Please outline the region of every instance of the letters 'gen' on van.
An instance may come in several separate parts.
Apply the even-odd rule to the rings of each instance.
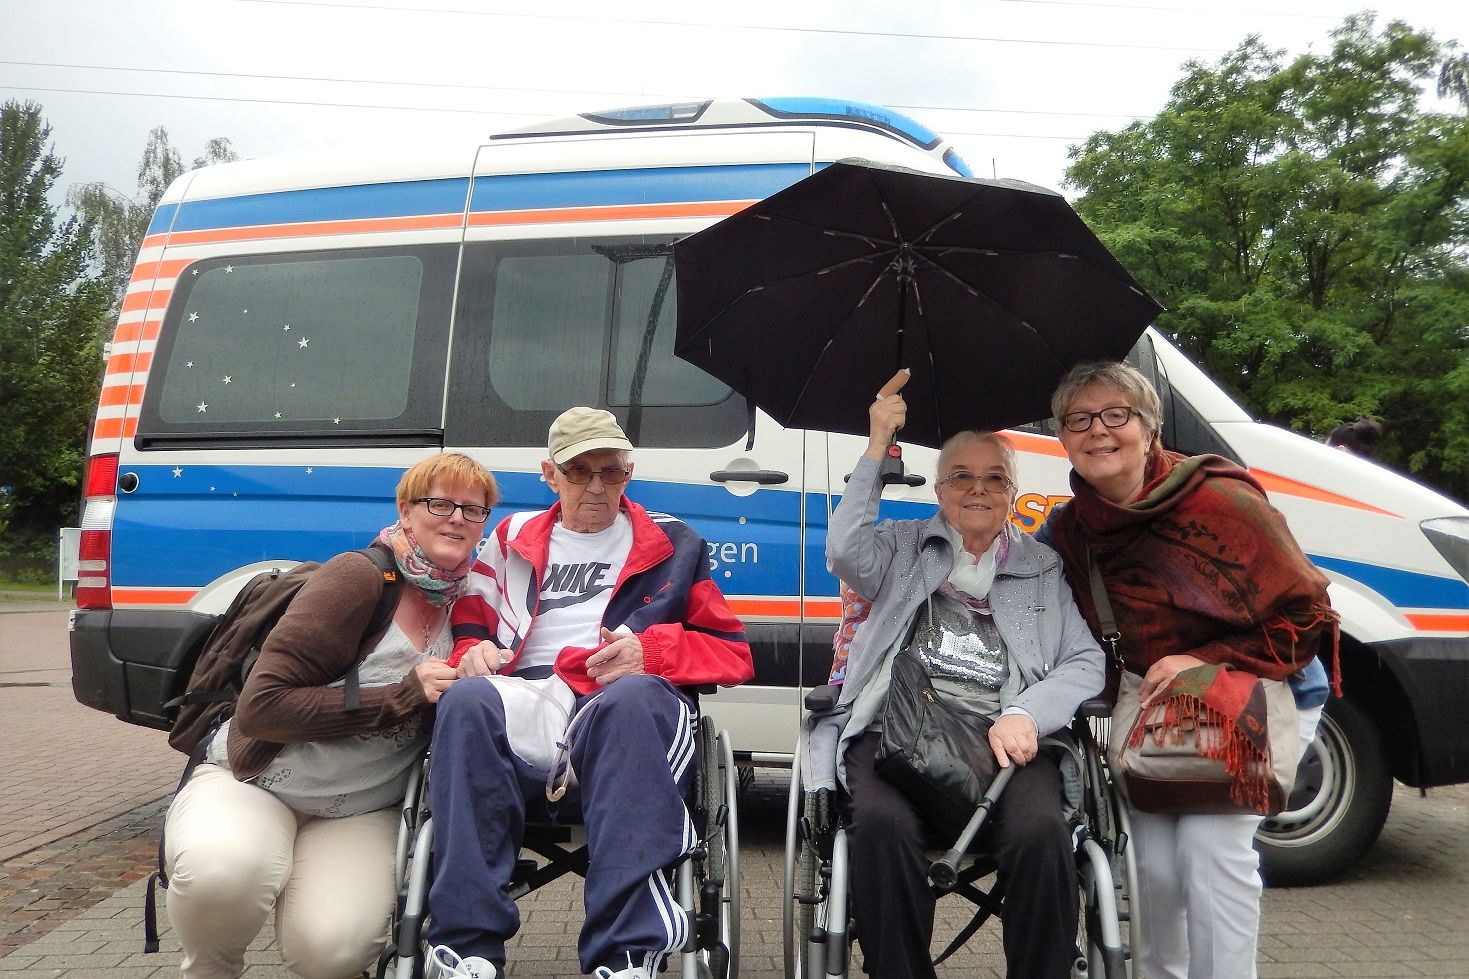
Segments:
[[[780,427],[706,373],[672,356],[676,300],[671,244],[841,158],[859,157],[937,173],[970,173],[942,139],[909,119],[875,106],[816,99],[708,101],[575,116],[466,145],[278,157],[194,170],[169,188],[149,226],[111,345],[90,447],[72,652],[77,699],[137,724],[168,727],[167,702],[189,670],[179,660],[253,574],[368,544],[360,531],[389,512],[398,475],[414,461],[444,449],[468,452],[496,470],[505,495],[499,513],[548,505],[538,470],[550,421],[569,404],[606,406],[635,442],[639,502],[687,521],[709,541],[708,567],[747,625],[756,657],[756,681],[705,701],[745,762],[785,763],[794,744],[801,688],[825,682],[838,613],[837,586],[822,561],[827,519],[862,440]],[[1129,357],[1163,393],[1165,444],[1183,453],[1218,452],[1250,467],[1332,584],[1331,599],[1342,615],[1346,699],[1332,703],[1288,808],[1261,830],[1267,876],[1276,881],[1320,880],[1346,867],[1372,842],[1386,817],[1394,778],[1414,787],[1469,781],[1469,728],[1457,721],[1469,679],[1469,510],[1367,461],[1254,421],[1162,336],[1149,330]],[[1011,433],[1023,456],[1016,521],[1030,531],[1069,493],[1065,455],[1044,424]],[[889,488],[882,516],[909,517],[932,509],[932,449],[907,449],[912,485]]]

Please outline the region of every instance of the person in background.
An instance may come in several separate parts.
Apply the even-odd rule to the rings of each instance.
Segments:
[[[465,455],[445,453],[420,461],[397,484],[397,521],[380,532],[373,544],[392,553],[404,584],[390,626],[362,643],[385,584],[380,568],[360,552],[337,555],[312,574],[272,630],[242,690],[235,715],[214,734],[201,763],[166,813],[164,866],[169,878],[167,912],[183,949],[183,979],[233,979],[244,972],[246,951],[274,910],[280,952],[288,970],[307,979],[355,979],[374,964],[387,944],[396,895],[394,864],[401,799],[429,740],[429,711],[457,676],[445,660],[452,647],[449,617],[455,600],[464,590],[472,556],[498,495],[494,477]],[[360,708],[347,710],[342,680],[359,658]]]
[[[1370,458],[1375,456],[1376,448],[1382,436],[1382,424],[1371,418],[1364,416],[1338,426],[1327,436],[1326,444],[1344,451]]]

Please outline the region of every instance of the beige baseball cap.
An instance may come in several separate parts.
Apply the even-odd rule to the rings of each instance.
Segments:
[[[560,465],[585,452],[601,449],[632,451],[633,447],[611,412],[605,410],[578,406],[561,413],[549,428],[548,446],[551,462]]]

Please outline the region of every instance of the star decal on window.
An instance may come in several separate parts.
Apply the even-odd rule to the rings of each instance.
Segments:
[[[304,337],[298,342],[298,346],[303,349],[306,348],[309,342],[309,339]]]
[[[202,401],[197,407],[197,411],[200,413],[204,413],[207,412],[208,404]]]

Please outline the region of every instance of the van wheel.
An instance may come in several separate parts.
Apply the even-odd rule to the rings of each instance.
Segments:
[[[1261,857],[1261,874],[1267,886],[1304,886],[1324,883],[1335,878],[1355,864],[1377,838],[1385,822],[1391,803],[1393,782],[1381,737],[1373,723],[1351,701],[1332,699],[1323,713],[1315,742],[1301,762],[1288,810],[1264,821],[1256,835],[1255,846]]]

